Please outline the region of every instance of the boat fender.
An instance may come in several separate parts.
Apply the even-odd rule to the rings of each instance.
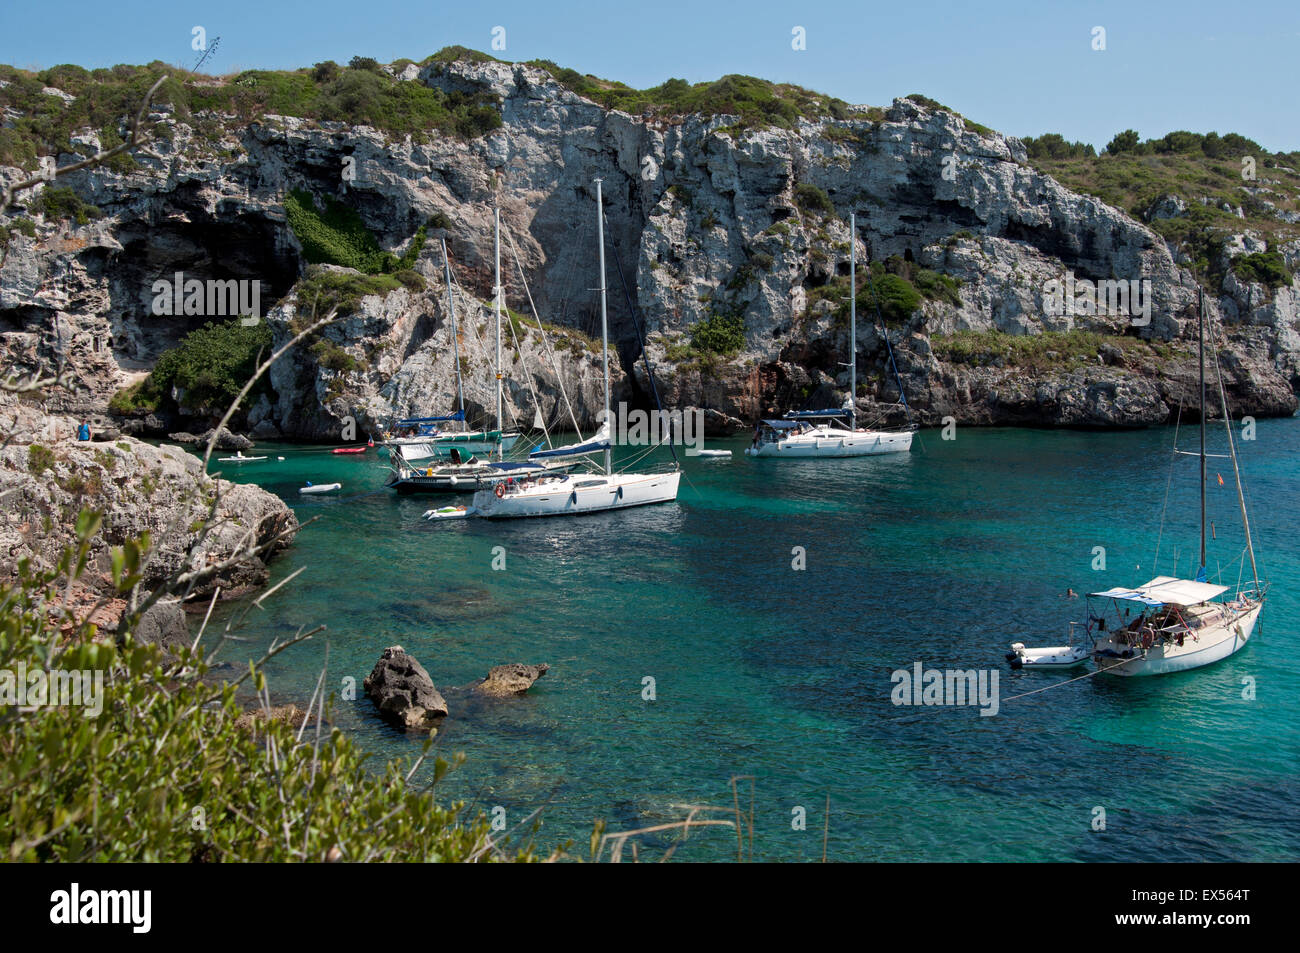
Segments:
[[[616,496],[620,499],[623,497],[624,489],[621,485],[617,489]]]
[[[494,491],[497,498],[500,499],[504,497],[505,493],[505,488],[504,483],[498,482],[495,487]]]
[[[571,493],[570,500],[570,504],[576,505],[578,500],[578,496],[576,489]]]

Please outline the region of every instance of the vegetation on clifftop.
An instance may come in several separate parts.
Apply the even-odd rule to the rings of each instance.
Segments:
[[[1173,354],[1172,346],[1130,336],[1106,334],[1076,329],[1063,332],[1046,332],[1030,335],[1015,335],[997,331],[959,331],[949,335],[937,334],[930,337],[930,345],[936,357],[946,362],[963,365],[1013,367],[1037,373],[1076,369],[1098,363],[1098,357],[1108,348],[1118,349],[1125,359],[1136,361],[1159,359],[1166,362]]]
[[[243,124],[276,115],[371,126],[393,135],[479,137],[502,125],[497,101],[487,92],[444,92],[415,81],[401,81],[383,71],[374,60],[357,57],[346,67],[329,61],[293,71],[249,70],[221,77],[185,75],[185,70],[157,61],[144,66],[121,65],[92,71],[70,64],[36,72],[0,65],[0,113],[6,106],[20,113],[7,128],[0,129],[0,164],[35,170],[39,155],[90,153],[90,147],[72,145],[72,132],[87,127],[98,132],[103,146],[118,142],[128,116],[133,115],[150,86],[163,75],[171,76],[155,96],[152,105],[195,127],[199,134],[215,140],[221,135],[226,114]],[[42,91],[49,86],[74,97],[70,102]],[[155,133],[166,138],[169,125],[158,122]],[[135,161],[123,156],[129,169]]]
[[[1165,238],[1189,251],[1195,271],[1217,281],[1216,261],[1224,238],[1250,228],[1273,244],[1300,236],[1300,223],[1286,222],[1279,214],[1300,212],[1300,153],[1271,153],[1258,143],[1238,134],[1174,132],[1160,138],[1143,140],[1131,129],[1116,135],[1099,156],[1083,143],[1067,143],[1056,133],[1025,140],[1031,164],[1076,192],[1093,195],[1143,221]],[[1186,209],[1156,208],[1164,196],[1177,196]]]
[[[528,64],[545,70],[564,87],[609,109],[616,109],[636,115],[648,113],[658,116],[694,114],[738,116],[739,121],[734,128],[794,127],[799,119],[847,118],[851,113],[849,105],[843,101],[790,84],[780,84],[749,76],[730,74],[713,81],[692,84],[683,79],[671,78],[657,86],[642,90],[559,66],[550,60],[533,60]]]

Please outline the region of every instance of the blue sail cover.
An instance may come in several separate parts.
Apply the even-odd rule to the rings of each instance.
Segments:
[[[594,436],[579,443],[546,450],[538,450],[529,454],[529,460],[581,455],[610,449],[611,445],[609,425],[607,421]]]
[[[846,408],[836,410],[822,410],[796,411],[787,413],[786,418],[790,420],[838,418],[846,416],[849,412]]]
[[[410,418],[402,419],[397,422],[396,426],[413,426],[418,424],[435,422],[450,421],[462,421],[466,418],[463,410],[462,410],[449,415],[428,417]]]

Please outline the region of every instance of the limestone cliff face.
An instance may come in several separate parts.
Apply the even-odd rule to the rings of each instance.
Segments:
[[[490,90],[500,98],[504,127],[480,139],[394,140],[372,129],[278,117],[244,126],[228,118],[222,139],[201,139],[184,123],[140,152],[138,172],[82,172],[70,182],[107,217],[81,228],[39,220],[36,237],[15,236],[0,263],[0,345],[10,363],[28,369],[61,361],[76,370],[77,385],[56,398],[66,410],[96,410],[202,319],[151,315],[152,282],[171,277],[260,279],[264,314],[282,343],[301,305],[291,292],[305,265],[282,208],[287,190],[305,188],[347,200],[386,247],[400,252],[430,215],[446,215],[453,267],[462,289],[465,384],[471,413],[495,409],[490,358],[494,202],[502,207],[504,292],[511,309],[529,314],[521,272],[545,321],[581,332],[556,343],[557,370],[535,330],[516,348],[506,333],[507,416],[527,426],[534,418],[533,378],[544,417],[569,421],[558,395],[562,383],[584,427],[601,404],[600,362],[582,336],[599,336],[593,178],[603,178],[616,399],[645,400],[648,388],[629,298],[638,311],[666,403],[708,408],[714,429],[738,426],[764,413],[846,399],[847,328],[831,290],[848,274],[850,210],[858,212],[858,262],[898,257],[960,280],[957,300],[927,300],[888,333],[910,403],[924,421],[1124,426],[1166,421],[1186,395],[1196,315],[1196,284],[1159,236],[1125,213],[1067,189],[1029,167],[1022,143],[902,98],[885,111],[782,129],[738,132],[728,116],[636,117],[603,108],[563,88],[544,71],[521,65],[460,63],[407,69],[402,78],[450,90]],[[353,372],[324,370],[305,349],[273,371],[276,399],[255,407],[247,423],[265,435],[334,439],[347,416],[368,427],[391,415],[435,413],[452,407],[456,384],[438,243],[430,241],[416,262],[428,288],[367,298],[323,334],[358,361]],[[1234,413],[1294,413],[1300,378],[1300,283],[1277,289],[1243,283],[1229,271],[1207,309],[1224,328],[1223,369]],[[1086,362],[961,361],[937,344],[955,332],[991,330],[1020,335],[1076,330],[1135,335],[1150,347],[1101,349]],[[1069,273],[1080,279],[1150,281],[1150,323],[1135,328],[1126,315],[1050,314],[1044,287]],[[898,396],[878,320],[859,312],[859,401],[884,413]],[[722,358],[691,351],[690,329],[718,313],[743,316],[743,346]],[[799,186],[822,190],[834,208],[827,213],[801,207]],[[1228,256],[1261,249],[1248,233],[1224,248]],[[1293,270],[1300,262],[1300,242],[1280,249]]]

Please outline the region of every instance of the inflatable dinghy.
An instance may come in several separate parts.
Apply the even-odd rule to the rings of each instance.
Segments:
[[[477,514],[477,509],[473,507],[461,506],[447,506],[436,509],[430,509],[424,513],[424,518],[429,520],[448,519],[463,519]]]
[[[1017,642],[1010,645],[1011,651],[1005,655],[1012,668],[1059,669],[1070,668],[1086,662],[1091,653],[1087,647],[1079,645],[1037,648],[1026,648],[1023,643]]]
[[[298,491],[302,494],[320,494],[332,492],[341,488],[341,483],[335,483],[316,485],[309,483]]]

